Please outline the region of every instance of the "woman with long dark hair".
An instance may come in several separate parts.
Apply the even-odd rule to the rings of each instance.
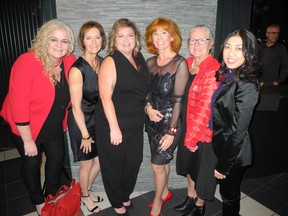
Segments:
[[[222,216],[238,216],[240,209],[240,187],[241,181],[245,167],[252,164],[252,154],[251,145],[248,132],[248,128],[250,123],[255,106],[258,100],[259,90],[257,79],[258,62],[256,56],[257,41],[253,34],[249,31],[245,29],[236,29],[228,35],[223,44],[220,58],[221,62],[221,66],[216,75],[219,86],[212,96],[212,103],[213,108],[212,117],[209,126],[213,131],[212,142],[214,150],[218,160],[214,172],[215,177],[219,180],[220,186],[220,193],[223,201]]]

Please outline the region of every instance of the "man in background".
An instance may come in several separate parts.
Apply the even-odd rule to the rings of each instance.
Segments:
[[[277,42],[279,37],[280,31],[281,31],[280,26],[276,24],[272,24],[266,29],[266,33],[267,41],[260,44],[258,54],[262,65],[260,73],[260,86],[266,85],[270,85],[277,86],[281,83],[284,82],[288,74],[288,59],[287,48],[283,45]]]

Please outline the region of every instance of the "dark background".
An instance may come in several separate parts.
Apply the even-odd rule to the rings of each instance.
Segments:
[[[251,29],[257,38],[262,40],[263,41],[265,40],[266,36],[265,37],[266,29],[270,24],[276,24],[280,25],[281,29],[281,33],[279,37],[279,42],[285,44],[287,48],[288,46],[288,1],[286,0],[254,0],[253,3],[251,18]]]

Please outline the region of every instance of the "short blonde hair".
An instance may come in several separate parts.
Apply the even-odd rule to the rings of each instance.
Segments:
[[[114,53],[116,47],[115,46],[115,41],[118,33],[121,28],[129,27],[132,28],[135,35],[136,44],[135,45],[134,49],[137,53],[138,52],[141,50],[140,40],[141,36],[140,32],[134,22],[133,22],[126,18],[121,18],[115,22],[110,33],[109,32],[108,40],[109,38],[107,54],[111,55],[112,54]]]

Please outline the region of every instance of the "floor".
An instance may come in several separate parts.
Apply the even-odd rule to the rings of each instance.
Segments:
[[[288,172],[275,175],[271,175],[259,178],[249,179],[243,180],[241,191],[242,191],[241,208],[240,214],[243,216],[270,216],[275,215],[288,216]],[[37,215],[33,206],[30,201],[29,197],[20,175],[20,167],[21,163],[18,152],[14,149],[8,149],[0,152],[0,216],[16,216],[20,215],[35,216]],[[150,208],[147,205],[152,201],[154,194],[153,190],[148,191],[138,191],[133,193],[131,197],[135,208],[129,211],[131,216],[145,216],[149,215]],[[171,200],[164,204],[161,216],[175,216],[182,215],[172,210],[173,206],[182,201],[186,196],[186,191],[185,187],[179,188],[176,187],[177,183],[177,179],[172,182],[173,187],[170,188],[173,194],[173,196]],[[92,214],[88,212],[85,206],[81,206],[84,215],[113,216],[114,212],[109,203],[104,191],[96,193],[105,199],[99,205],[102,210],[99,214]],[[214,201],[211,203],[207,203],[205,216],[221,216],[221,199],[217,188]],[[150,167],[146,165],[143,169],[150,173]]]

